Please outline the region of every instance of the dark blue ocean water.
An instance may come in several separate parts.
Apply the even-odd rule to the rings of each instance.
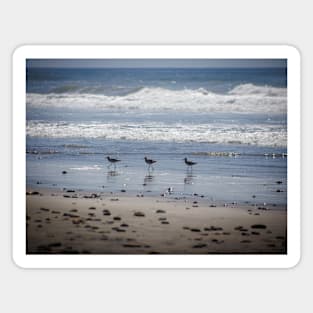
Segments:
[[[176,194],[203,193],[207,198],[219,201],[251,201],[253,194],[261,202],[286,203],[287,175],[287,157],[282,157],[282,153],[287,153],[287,89],[286,70],[277,68],[250,69],[59,69],[27,68],[27,184],[34,187],[39,181],[44,187],[77,188],[93,190],[116,191],[124,188],[133,193],[144,192],[158,194],[163,192],[169,187],[173,187]],[[106,154],[123,159],[115,172],[107,168]],[[143,159],[145,155],[158,160],[153,173],[148,172]],[[185,156],[198,162],[190,174],[182,160]],[[284,192],[277,192],[277,181],[284,181],[279,187]],[[61,175],[62,170],[68,170],[68,175]]]

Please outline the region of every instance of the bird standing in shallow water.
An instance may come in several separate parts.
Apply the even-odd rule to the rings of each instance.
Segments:
[[[188,166],[187,169],[190,168],[192,169],[192,166],[198,164],[196,162],[190,161],[186,158],[184,158],[185,164]]]
[[[110,163],[108,167],[110,167],[113,163],[114,167],[115,169],[116,167],[116,163],[121,161],[121,160],[109,157],[108,155],[107,158],[107,159]]]
[[[150,159],[148,159],[145,155],[144,159],[145,161],[149,166],[148,167],[148,171],[150,168],[154,169],[153,166],[153,164],[157,162],[156,160]]]

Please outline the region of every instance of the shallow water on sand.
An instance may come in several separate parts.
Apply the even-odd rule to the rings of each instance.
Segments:
[[[283,149],[272,148],[262,149],[254,147],[242,146],[200,145],[190,144],[146,143],[114,142],[103,140],[95,142],[78,141],[65,143],[57,140],[48,142],[28,139],[29,149],[27,156],[27,185],[32,187],[63,188],[114,192],[124,190],[128,193],[135,194],[142,193],[146,195],[159,195],[167,192],[168,188],[172,188],[172,195],[179,196],[189,196],[195,193],[202,195],[211,201],[222,202],[239,202],[287,204],[287,181],[286,172],[287,158],[277,154],[283,153]],[[148,167],[144,160],[145,155],[157,160],[153,169]],[[106,160],[107,154],[122,160],[115,167]],[[183,160],[184,156],[198,163],[191,169],[187,167]],[[202,151],[205,147],[206,152],[222,152],[226,155],[205,155]],[[230,156],[225,154],[231,151],[239,154]],[[271,157],[274,150],[277,156]],[[269,153],[268,157],[264,156],[264,152]],[[66,170],[66,174],[61,173]]]

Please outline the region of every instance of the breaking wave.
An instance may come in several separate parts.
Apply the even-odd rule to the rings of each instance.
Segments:
[[[258,86],[251,84],[242,84],[235,87],[226,93],[222,94],[212,92],[204,88],[172,90],[159,87],[149,87],[137,88],[121,95],[107,95],[80,91],[75,93],[75,86],[67,86],[61,87],[53,93],[45,94],[27,93],[27,106],[37,108],[47,107],[58,108],[85,109],[95,108],[100,110],[121,111],[132,111],[137,110],[153,112],[167,111],[188,112],[222,112],[233,113],[237,112],[244,113],[286,113],[287,109],[287,89],[268,86]]]

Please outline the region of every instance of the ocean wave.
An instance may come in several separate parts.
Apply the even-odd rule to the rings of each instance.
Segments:
[[[287,97],[287,89],[285,88],[280,88],[269,86],[258,86],[251,84],[240,84],[228,92],[228,94],[233,95],[239,95],[243,96],[258,95],[264,97]]]
[[[138,110],[152,112],[169,111],[192,112],[226,112],[230,113],[234,112],[247,113],[251,112],[268,113],[286,113],[287,109],[287,92],[286,88],[278,88],[267,86],[256,86],[252,84],[242,84],[235,87],[226,94],[218,94],[205,89],[206,88],[172,90],[159,87],[141,87],[128,92],[123,95],[109,95],[71,92],[42,94],[32,93],[27,93],[27,106],[36,108],[49,107],[56,108],[87,109],[95,108],[100,110],[127,111]],[[75,86],[67,86],[65,89],[71,90]]]
[[[202,124],[188,124],[176,123],[172,124],[156,123],[130,123],[126,124],[122,123],[70,123],[56,122],[28,121],[26,129],[27,131],[27,136],[34,137],[65,138],[103,138],[111,140],[159,141],[174,142],[189,142],[231,144],[243,144],[265,146],[275,146],[286,147],[287,143],[287,129],[282,125],[267,125],[263,124],[247,125],[242,124],[238,125],[218,123],[208,125]]]

